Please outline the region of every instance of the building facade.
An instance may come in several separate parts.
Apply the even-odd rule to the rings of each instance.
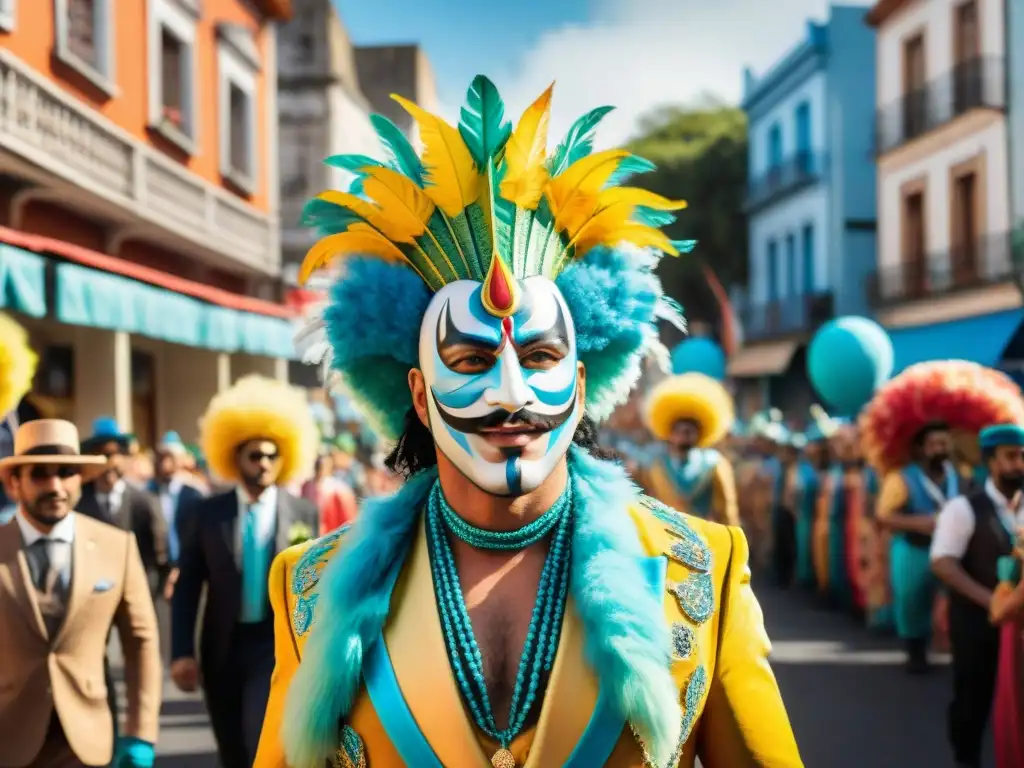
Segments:
[[[164,429],[177,429],[187,441],[196,438],[197,420],[211,396],[248,372],[284,376],[292,352],[290,315],[281,288],[278,210],[276,24],[292,13],[287,0],[69,0],[0,0],[0,280],[0,304],[26,325],[42,359],[35,394],[51,414],[71,418],[85,431],[98,416],[111,416],[148,446]]]
[[[863,24],[863,8],[832,6],[825,23],[808,22],[803,39],[761,77],[745,70],[743,107],[749,118],[749,178],[746,203],[749,226],[749,286],[737,305],[745,343],[730,363],[729,374],[740,382],[740,399],[804,412],[814,399],[805,374],[805,344],[818,326],[837,315],[864,313],[865,301],[861,286],[873,261],[876,235],[874,170],[870,160],[875,55],[872,31]]]
[[[1019,269],[1024,262],[1024,7],[1019,1],[1006,0],[1005,6],[1007,33],[1006,37],[1008,57],[1007,62],[1008,99],[1007,132],[1009,144],[1011,218],[1014,232],[1015,263]]]
[[[898,371],[915,362],[938,358],[962,358],[993,366],[1017,358],[1015,336],[1023,314],[1013,266],[1008,149],[1005,0],[881,0],[866,17],[877,31],[878,65],[876,139],[878,174],[879,242],[877,271],[868,289],[878,320],[891,330]]]

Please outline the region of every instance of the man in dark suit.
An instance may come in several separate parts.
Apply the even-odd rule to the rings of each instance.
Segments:
[[[296,446],[309,441],[301,428],[275,411],[278,383],[271,381],[265,402],[266,417],[241,394],[229,426],[219,419],[227,406],[215,399],[203,422],[203,449],[217,475],[235,480],[237,487],[194,504],[181,525],[179,572],[172,599],[172,679],[181,690],[191,691],[202,685],[223,768],[251,768],[255,757],[274,665],[273,625],[267,586],[270,564],[276,554],[298,540],[317,535],[317,514],[312,504],[288,493],[283,486],[315,455],[315,433],[309,451]],[[199,661],[196,657],[195,638],[201,594],[205,585],[207,591],[205,610],[201,621]],[[264,379],[248,385],[259,389]],[[274,434],[276,439],[266,439],[262,434]],[[234,392],[219,396],[230,400]],[[240,423],[249,435],[240,433]]]

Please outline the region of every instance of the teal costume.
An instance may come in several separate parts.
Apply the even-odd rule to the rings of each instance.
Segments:
[[[909,640],[927,640],[932,630],[932,611],[937,587],[937,583],[931,571],[929,553],[929,537],[901,532],[893,534],[890,558],[894,615],[897,633],[901,638]],[[917,515],[933,515],[944,501],[959,494],[959,477],[951,464],[946,465],[944,487],[938,490],[917,464],[902,469],[901,474],[908,490],[908,500],[904,514]]]
[[[704,519],[710,519],[712,512],[715,471],[723,457],[720,452],[712,448],[694,448],[689,451],[685,462],[672,455],[667,454],[660,459],[663,468],[677,491],[687,502],[687,512]]]
[[[797,551],[796,570],[796,579],[799,584],[810,587],[815,586],[815,575],[813,563],[813,529],[818,497],[821,486],[819,472],[809,460],[802,458],[796,468],[795,506]]]

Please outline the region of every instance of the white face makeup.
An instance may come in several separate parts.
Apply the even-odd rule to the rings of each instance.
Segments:
[[[553,282],[540,276],[521,281],[521,301],[515,314],[504,319],[488,313],[481,299],[482,283],[464,280],[447,285],[435,294],[420,325],[419,356],[427,391],[427,403],[431,432],[440,451],[474,484],[493,495],[521,495],[534,490],[547,478],[567,451],[583,411],[578,402],[577,353],[573,321],[563,298]]]

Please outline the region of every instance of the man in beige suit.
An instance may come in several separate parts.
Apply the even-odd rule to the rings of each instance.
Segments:
[[[113,765],[117,768],[145,768],[152,765],[162,693],[162,675],[156,620],[148,582],[133,535],[75,512],[83,481],[103,467],[105,458],[80,455],[79,436],[74,424],[60,420],[37,420],[21,425],[15,435],[14,455],[0,461],[0,472],[19,505],[14,519],[0,527],[0,742],[0,768],[72,768]],[[128,697],[127,721],[115,753],[115,732],[103,673],[108,636],[113,625],[118,629],[123,650]]]

